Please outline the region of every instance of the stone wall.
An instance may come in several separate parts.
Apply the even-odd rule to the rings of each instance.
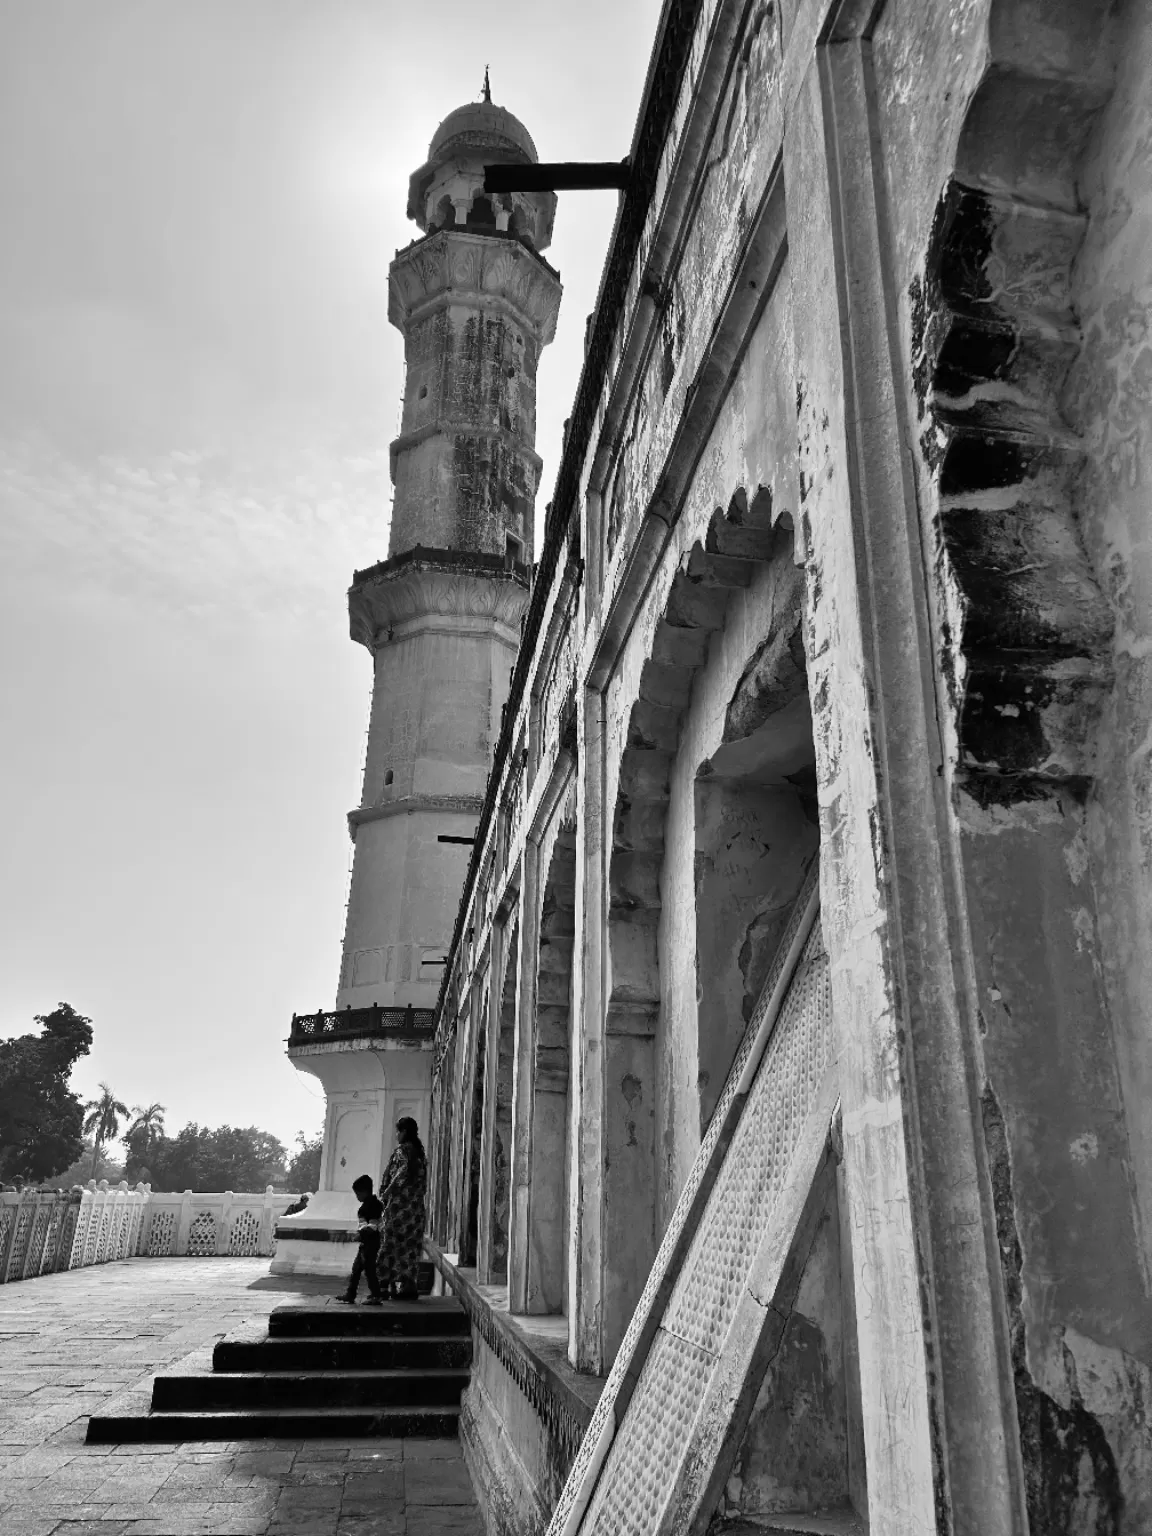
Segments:
[[[625,1501],[620,1445],[634,1445],[644,1488],[677,1478],[670,1530],[813,1512],[888,1532],[1136,1533],[1151,1521],[1152,1443],[1144,1409],[1152,1383],[1152,1028],[1147,1000],[1149,881],[1146,491],[1150,221],[1147,7],[1082,0],[951,0],[944,5],[688,0],[666,6],[616,229],[438,1006],[435,1235],[520,1315],[551,1313],[576,1371],[607,1376],[613,1409],[594,1424],[560,1499],[553,1530],[654,1530],[658,1502]],[[715,1345],[733,1378],[715,1391],[715,1436],[690,1423],[651,1467],[632,1408],[691,1236],[709,1216],[708,1191],[741,1116],[733,1079],[807,873],[816,867],[834,1035],[835,1144],[798,1196],[771,1291],[713,1277],[706,1303],[760,1334]],[[510,1492],[501,1530],[539,1529],[555,1492],[536,1462],[537,1429],[484,1365],[472,1401],[475,1440]],[[572,846],[571,907],[556,898],[555,858]],[[668,1365],[668,1413],[695,1390]]]

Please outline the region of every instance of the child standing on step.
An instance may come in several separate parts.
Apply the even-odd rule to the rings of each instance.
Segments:
[[[346,1293],[340,1299],[349,1304],[355,1304],[361,1274],[367,1279],[370,1294],[366,1300],[367,1305],[382,1305],[382,1296],[376,1268],[380,1241],[380,1227],[384,1207],[373,1192],[373,1182],[370,1176],[362,1175],[353,1182],[353,1191],[361,1201],[358,1211],[358,1251],[354,1259]]]

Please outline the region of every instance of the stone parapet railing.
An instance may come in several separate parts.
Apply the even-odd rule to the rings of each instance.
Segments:
[[[0,1190],[0,1284],[132,1257],[271,1256],[276,1221],[299,1196],[269,1188],[262,1194],[206,1193],[153,1193],[147,1184],[110,1186],[104,1181],[66,1190]]]
[[[263,1194],[207,1193],[152,1193],[141,1231],[138,1254],[149,1257],[270,1256],[274,1250],[276,1220],[301,1198],[295,1193],[274,1191],[270,1186]]]
[[[382,1038],[391,1036],[407,1040],[432,1041],[436,1015],[434,1009],[409,1006],[393,1007],[374,1005],[368,1007],[318,1011],[312,1014],[294,1014],[288,1044],[291,1048],[357,1038]]]

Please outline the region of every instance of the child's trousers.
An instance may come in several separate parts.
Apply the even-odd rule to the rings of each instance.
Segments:
[[[359,1231],[359,1247],[353,1263],[348,1285],[347,1297],[350,1301],[356,1298],[360,1280],[362,1274],[366,1277],[371,1296],[379,1298],[381,1294],[380,1286],[376,1270],[377,1258],[380,1242],[380,1234],[375,1230],[366,1228]]]

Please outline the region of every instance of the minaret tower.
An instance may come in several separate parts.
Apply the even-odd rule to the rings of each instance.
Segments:
[[[395,493],[388,561],[356,576],[350,595],[351,632],[373,654],[375,677],[362,803],[349,817],[356,848],[337,1008],[377,1003],[433,1007],[470,852],[439,837],[470,838],[475,829],[519,639],[532,555],[534,503],[541,467],[534,449],[536,373],[541,349],[553,338],[560,295],[559,278],[538,253],[549,244],[555,207],[554,193],[491,198],[483,193],[484,163],[537,159],[531,139],[514,116],[487,101],[456,110],[438,127],[425,164],[411,177],[407,212],[426,234],[397,255],[390,268],[389,319],[405,336],[406,378],[401,434],[390,446]]]
[[[349,594],[350,634],[373,656],[374,684],[361,804],[347,816],[355,850],[335,1012],[296,1017],[288,1049],[295,1066],[321,1078],[328,1100],[320,1191],[292,1227],[355,1228],[351,1180],[363,1171],[378,1179],[398,1114],[411,1113],[426,1130],[431,1092],[431,1020],[519,640],[533,557],[533,513],[542,462],[535,453],[536,375],[541,350],[554,336],[561,291],[559,276],[539,254],[549,245],[557,200],[551,192],[486,195],[484,165],[538,160],[530,135],[514,115],[492,104],[486,75],[483,101],[452,111],[434,135],[426,163],[411,176],[407,211],[423,234],[394,258],[389,271],[389,318],[405,337],[406,379],[401,430],[389,455],[395,491],[388,560],[355,574]],[[281,1241],[274,1269],[320,1271],[347,1266],[344,1244]]]

